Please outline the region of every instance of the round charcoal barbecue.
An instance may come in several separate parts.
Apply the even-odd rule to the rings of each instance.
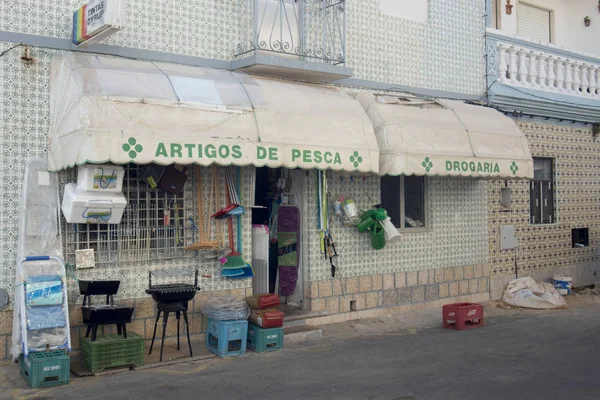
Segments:
[[[163,351],[169,313],[175,313],[177,321],[177,349],[180,350],[180,318],[182,313],[184,321],[191,358],[193,356],[189,332],[189,327],[187,314],[188,302],[193,299],[200,288],[198,286],[198,271],[196,270],[194,276],[194,284],[176,283],[162,284],[152,285],[152,271],[149,272],[149,287],[145,293],[150,294],[157,305],[157,309],[154,330],[149,352],[151,355],[156,334],[158,322],[161,314],[163,312],[162,335],[160,353],[160,361],[162,362]]]

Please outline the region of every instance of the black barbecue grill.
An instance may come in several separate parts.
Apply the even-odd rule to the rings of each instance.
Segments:
[[[149,352],[151,355],[156,333],[157,327],[161,312],[163,313],[163,327],[160,354],[160,361],[162,361],[164,343],[166,332],[169,313],[175,312],[177,323],[177,349],[180,350],[180,317],[182,313],[184,320],[190,354],[192,358],[192,349],[189,332],[189,327],[187,314],[188,302],[193,299],[199,289],[198,284],[198,271],[196,270],[194,276],[194,284],[176,283],[152,285],[152,271],[149,272],[149,287],[145,292],[151,295],[153,300],[157,303],[157,307],[154,331]]]
[[[134,308],[127,306],[115,305],[113,297],[118,291],[120,285],[120,281],[79,281],[80,294],[84,296],[82,309],[81,307],[83,323],[87,325],[86,338],[91,334],[91,342],[96,340],[98,326],[105,325],[116,325],[118,334],[127,338],[126,324],[130,323]],[[106,296],[106,305],[91,305],[91,296]]]

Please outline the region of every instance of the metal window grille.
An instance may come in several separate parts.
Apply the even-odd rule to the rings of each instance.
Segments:
[[[187,203],[182,196],[170,194],[158,189],[153,189],[137,178],[144,166],[130,165],[125,167],[123,190],[127,203],[121,222],[117,224],[68,224],[63,219],[65,236],[65,254],[67,262],[74,263],[76,250],[85,249],[94,249],[96,265],[126,262],[136,262],[165,260],[185,257],[186,234],[185,219]],[[72,169],[66,172],[62,178],[63,188],[65,183],[76,182],[76,170]]]
[[[534,158],[534,169],[536,172],[533,179],[530,183],[530,220],[531,224],[550,224],[555,222],[554,170],[553,159]]]
[[[296,57],[308,61],[322,62],[334,65],[344,65],[346,61],[346,0],[238,0],[238,17],[241,24],[241,37],[234,56],[241,56],[258,51],[272,52],[291,57]]]

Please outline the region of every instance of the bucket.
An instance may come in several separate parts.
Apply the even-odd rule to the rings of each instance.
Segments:
[[[558,291],[561,295],[566,295],[571,294],[572,277],[558,274],[553,276],[553,282],[554,286]]]
[[[380,222],[376,222],[373,226],[371,232],[371,244],[372,248],[376,250],[380,250],[384,248],[386,243],[386,236],[385,231],[382,226]]]
[[[381,221],[381,223],[385,231],[385,238],[387,243],[392,243],[396,241],[399,241],[401,237],[399,233],[397,228],[392,224],[390,216],[389,218],[388,216],[385,220]]]

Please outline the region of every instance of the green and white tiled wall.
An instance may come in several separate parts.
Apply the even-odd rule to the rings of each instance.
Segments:
[[[589,265],[598,262],[600,218],[600,199],[598,195],[600,188],[600,160],[598,156],[600,149],[600,139],[593,139],[591,126],[561,125],[547,123],[519,122],[519,126],[526,136],[533,156],[553,158],[555,162],[556,204],[557,223],[547,225],[530,225],[529,220],[529,181],[509,181],[508,185],[512,188],[512,206],[510,212],[500,211],[499,196],[500,187],[504,185],[504,181],[492,182],[489,186],[488,205],[490,265],[490,275],[495,276],[514,275],[514,251],[499,251],[499,228],[505,225],[514,225],[518,236],[517,265],[521,275],[538,271]],[[573,248],[571,241],[571,228],[589,228],[590,247]]]

